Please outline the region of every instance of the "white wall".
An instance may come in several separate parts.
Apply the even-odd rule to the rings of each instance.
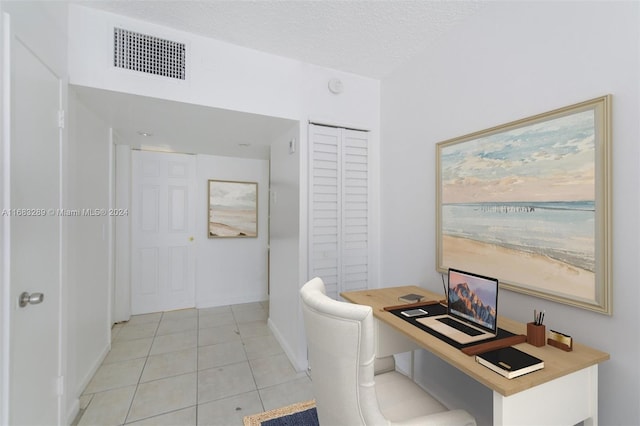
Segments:
[[[270,232],[271,264],[283,266],[270,269],[270,312],[269,325],[289,358],[296,361],[299,370],[306,368],[306,352],[302,335],[302,321],[292,321],[291,318],[299,318],[298,295],[300,276],[304,274],[304,266],[299,261],[301,224],[300,215],[300,163],[299,126],[296,126],[271,143],[271,183],[270,206],[271,211]],[[293,141],[297,149],[292,154],[289,150],[289,141]]]
[[[79,6],[71,5],[70,10],[69,66],[71,83],[88,86],[221,108],[281,117],[294,117],[300,107],[301,63],[288,59],[252,50],[137,20]],[[113,67],[113,26],[181,42],[186,44],[187,77],[185,81],[169,79]]]
[[[287,353],[298,368],[306,368],[306,353],[303,335],[297,331],[291,330],[290,323],[302,323],[302,318],[298,303],[297,289],[307,280],[307,222],[306,169],[307,123],[309,119],[371,130],[371,156],[377,160],[380,125],[380,90],[379,81],[320,67],[147,23],[71,4],[69,8],[69,67],[70,83],[80,85],[226,109],[291,119],[302,123],[297,136],[299,163],[299,193],[285,201],[298,204],[299,222],[298,235],[290,237],[286,244],[272,246],[271,274],[280,278],[271,282],[271,293],[283,298],[276,305],[278,313],[271,310],[270,325],[285,347],[292,347],[292,353]],[[183,42],[187,45],[187,81],[177,81],[114,68],[111,64],[113,26]],[[329,78],[341,78],[345,91],[340,95],[331,94],[327,88]],[[295,241],[298,247],[296,259],[290,249]],[[298,276],[291,273],[292,262],[297,265]],[[377,175],[378,167],[376,162],[372,166],[373,176]],[[372,270],[379,268],[376,259],[372,259]],[[288,217],[290,212],[279,211]],[[278,144],[289,141],[271,141]]]
[[[533,308],[546,309],[546,320],[549,325],[573,335],[577,341],[611,353],[611,359],[599,367],[599,412],[601,425],[635,425],[640,417],[638,401],[640,378],[638,366],[640,338],[637,328],[640,321],[637,305],[639,297],[639,208],[640,152],[638,119],[640,115],[639,94],[639,4],[635,2],[488,2],[479,13],[463,22],[419,57],[382,81],[382,210],[382,286],[417,283],[435,291],[441,291],[441,281],[435,270],[435,143],[610,93],[613,97],[613,317],[599,314],[507,291],[501,294],[500,310],[503,315],[526,322]],[[491,421],[491,394],[484,388],[421,350],[416,363],[417,380],[448,401],[464,406],[483,423]]]
[[[68,326],[68,351],[67,362],[69,366],[67,381],[67,413],[76,410],[79,397],[110,348],[110,308],[109,235],[108,216],[66,217],[68,233],[68,279],[66,283]],[[83,105],[70,89],[69,104],[69,118],[70,128],[68,152],[68,199],[66,209],[107,209],[109,205],[109,169],[110,131],[106,124]]]
[[[196,307],[199,308],[267,300],[268,254],[268,208],[269,186],[269,162],[265,160],[234,158],[198,154],[197,158],[196,227],[197,258],[196,263]],[[258,182],[258,238],[207,238],[208,208],[208,179],[250,182]]]

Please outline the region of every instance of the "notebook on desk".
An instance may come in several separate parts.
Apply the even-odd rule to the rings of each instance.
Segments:
[[[497,322],[498,280],[493,278],[449,268],[448,277],[447,300],[447,314],[416,319],[423,325],[459,343],[464,344],[480,341],[496,337],[497,333]]]

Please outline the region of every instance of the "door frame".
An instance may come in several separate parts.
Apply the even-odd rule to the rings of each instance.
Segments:
[[[0,215],[0,261],[2,266],[0,276],[0,416],[0,424],[8,424],[9,358],[9,331],[10,299],[9,274],[8,267],[9,263],[8,218]],[[4,12],[0,2],[0,28],[1,32],[0,55],[0,76],[1,80],[0,91],[2,102],[0,106],[2,124],[2,140],[0,152],[0,164],[2,164],[2,173],[0,173],[0,197],[2,209],[6,208],[9,204],[9,191],[4,187],[10,183],[8,177],[9,171],[9,158],[7,145],[5,141],[9,140],[10,130],[7,125],[10,121],[9,110],[10,103],[9,94],[10,83],[9,74],[4,68],[11,65],[7,56],[10,51],[8,47],[9,42],[10,20],[9,16]]]
[[[131,178],[132,168],[132,148],[128,145],[119,144],[116,133],[111,132],[111,140],[113,152],[113,189],[112,193],[113,207],[127,210],[127,215],[114,218],[112,234],[113,238],[111,250],[113,258],[113,274],[111,288],[111,322],[116,323],[129,320],[131,315],[131,220],[132,216],[131,201],[132,182]]]

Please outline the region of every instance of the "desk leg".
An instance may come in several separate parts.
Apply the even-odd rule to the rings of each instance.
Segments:
[[[585,420],[585,425],[596,426],[597,422],[598,382],[597,377],[598,373],[597,364],[554,380],[507,397],[493,391],[493,425],[529,425],[533,426],[550,425],[574,425]]]
[[[374,325],[374,331],[376,339],[376,357],[383,357],[395,354],[412,351],[420,348],[417,344],[399,332],[383,322],[375,318]]]

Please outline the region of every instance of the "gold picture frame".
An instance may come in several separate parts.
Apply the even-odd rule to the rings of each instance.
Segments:
[[[248,182],[217,180],[208,180],[208,191],[207,232],[208,238],[255,238],[258,234],[258,223],[257,219],[258,205],[258,182]]]
[[[443,272],[452,267],[498,278],[503,288],[606,314],[612,314],[611,223],[611,94],[438,143],[436,149],[436,261],[438,271]]]

